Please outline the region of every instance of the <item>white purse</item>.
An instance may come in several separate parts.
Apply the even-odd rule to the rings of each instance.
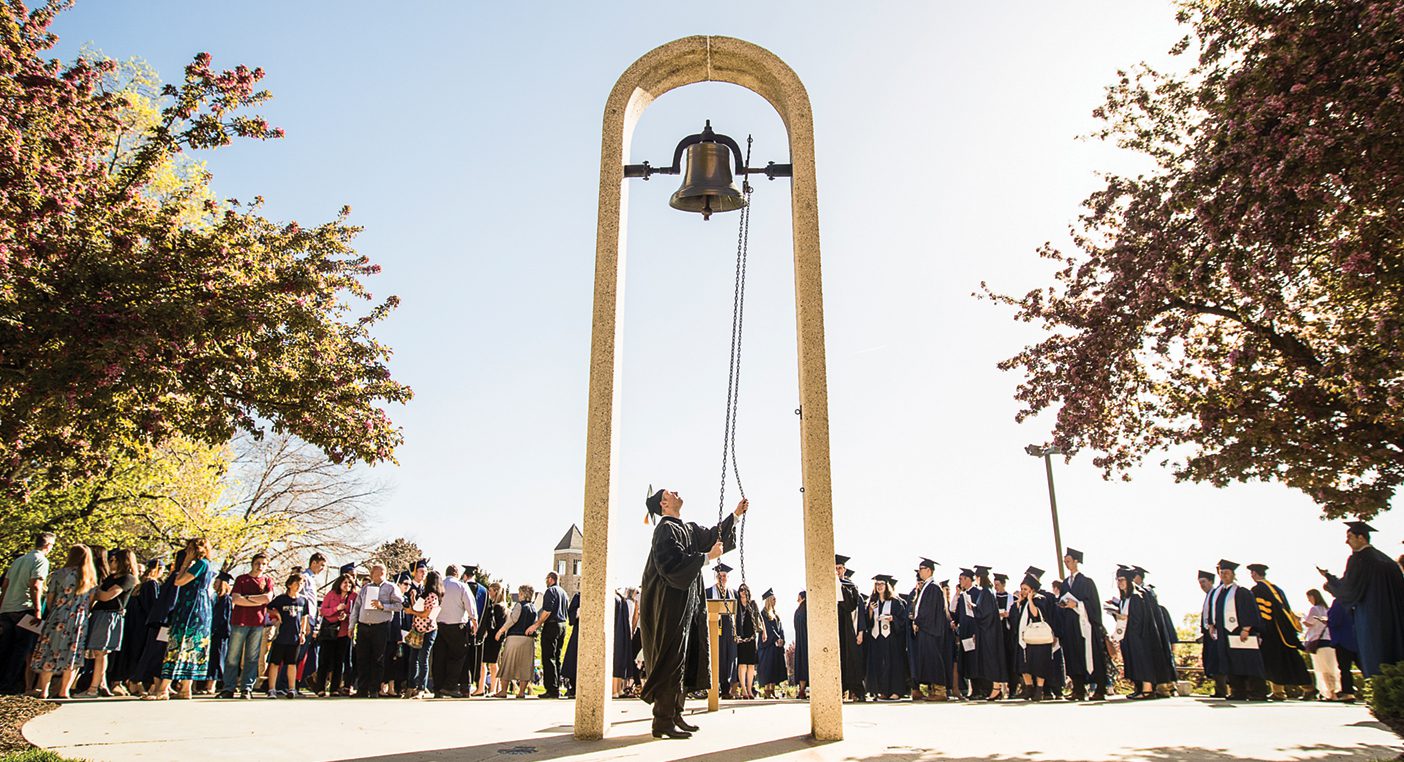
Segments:
[[[1055,639],[1051,626],[1042,621],[1032,621],[1024,629],[1023,641],[1028,645],[1045,645],[1052,644]]]

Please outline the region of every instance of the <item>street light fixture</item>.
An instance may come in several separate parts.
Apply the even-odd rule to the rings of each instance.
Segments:
[[[1066,571],[1063,560],[1064,553],[1061,540],[1051,460],[1052,455],[1072,455],[1076,450],[1065,450],[1055,445],[1042,445],[1030,444],[1024,448],[1025,452],[1032,457],[1040,457],[1044,459],[1051,511],[1056,554],[1057,558],[1055,568],[1061,570],[1065,575]]]

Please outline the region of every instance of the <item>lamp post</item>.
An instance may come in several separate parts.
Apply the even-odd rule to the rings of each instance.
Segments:
[[[1066,451],[1054,445],[1043,446],[1031,444],[1024,449],[1027,454],[1034,457],[1040,457],[1044,459],[1050,504],[1055,545],[1056,561],[1055,569],[1059,570],[1060,577],[1067,573],[1063,563],[1063,548],[1061,540],[1051,460],[1052,455],[1070,455],[1072,451]]]

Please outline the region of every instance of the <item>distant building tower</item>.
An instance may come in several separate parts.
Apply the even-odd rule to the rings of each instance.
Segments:
[[[583,535],[577,526],[572,524],[555,548],[553,554],[553,569],[557,573],[559,584],[568,596],[573,596],[579,591],[583,546]]]

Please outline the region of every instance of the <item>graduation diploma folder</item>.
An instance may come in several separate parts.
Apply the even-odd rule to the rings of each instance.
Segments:
[[[1227,637],[1230,649],[1259,650],[1259,638],[1255,635],[1251,635],[1245,640],[1240,639],[1239,635],[1231,635]]]

